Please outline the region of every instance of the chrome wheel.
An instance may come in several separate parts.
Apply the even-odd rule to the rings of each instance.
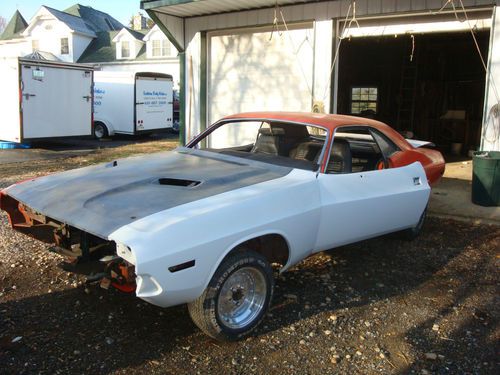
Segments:
[[[217,314],[221,323],[231,329],[240,329],[252,323],[259,315],[264,308],[267,294],[267,290],[266,279],[263,273],[257,269],[252,267],[244,267],[233,273],[224,283],[221,288],[217,304]]]

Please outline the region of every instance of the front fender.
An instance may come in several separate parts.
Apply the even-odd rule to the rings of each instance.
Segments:
[[[279,234],[285,238],[289,245],[290,255],[286,267],[296,263],[310,254],[315,244],[317,228],[320,216],[320,198],[315,173],[295,170],[285,177],[253,185],[176,207],[147,217],[119,229],[110,235],[110,239],[130,247],[136,260],[136,274],[141,276],[137,291],[137,296],[157,305],[165,307],[192,301],[201,295],[220,264],[230,251],[245,241],[266,234]],[[195,260],[194,266],[175,272],[170,272],[169,267]],[[140,290],[144,286],[146,293]]]

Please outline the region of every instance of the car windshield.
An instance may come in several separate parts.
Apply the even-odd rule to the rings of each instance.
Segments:
[[[290,167],[316,171],[320,163],[320,158],[327,134],[325,129],[301,124],[266,121],[230,121],[217,126],[213,130],[208,129],[207,134],[190,146],[196,148],[208,151]]]

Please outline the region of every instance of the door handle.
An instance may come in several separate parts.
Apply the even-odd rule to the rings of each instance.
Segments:
[[[26,100],[29,100],[30,97],[34,97],[37,95],[33,94],[26,93],[22,95],[24,96]]]
[[[136,105],[143,105],[146,103],[142,102],[137,102]]]
[[[82,97],[88,101],[86,102],[91,101],[89,100],[93,97],[90,95],[86,95],[88,96],[84,96]]]
[[[421,181],[420,177],[413,177],[413,184],[416,186],[421,185]]]

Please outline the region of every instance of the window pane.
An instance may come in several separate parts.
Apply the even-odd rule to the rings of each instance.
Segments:
[[[129,41],[123,41],[121,44],[121,54],[122,58],[130,57]]]
[[[158,40],[153,40],[152,43],[152,54],[154,57],[158,57],[162,55],[161,54],[160,41]]]
[[[351,113],[355,113],[355,114],[360,112],[359,105],[359,103],[357,102],[353,102],[352,105],[351,109]]]
[[[69,54],[69,51],[68,38],[61,38],[61,54]]]
[[[170,54],[170,44],[169,40],[165,39],[163,40],[162,41],[162,56],[169,56]]]
[[[358,95],[360,94],[360,90],[362,89],[359,88],[353,88],[352,91],[353,96],[354,94],[358,94]]]

